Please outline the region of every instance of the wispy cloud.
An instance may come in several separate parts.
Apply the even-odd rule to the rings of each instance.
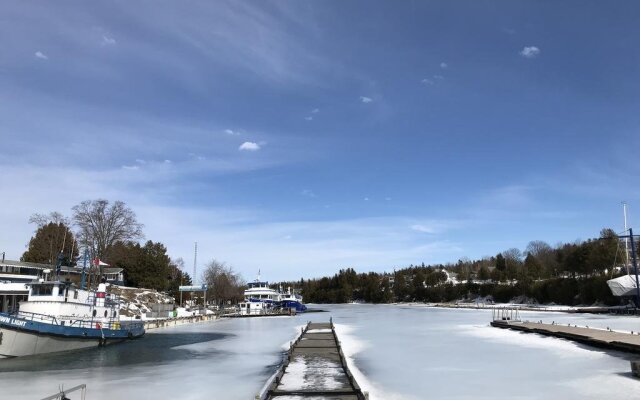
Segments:
[[[432,227],[424,225],[419,224],[415,224],[410,227],[412,230],[424,233],[428,233],[431,234],[435,233],[435,231]]]
[[[248,151],[252,152],[257,151],[261,149],[261,146],[257,143],[248,141],[241,144],[238,149],[241,151]]]
[[[115,39],[106,35],[103,35],[102,38],[102,45],[107,46],[114,45],[117,43]]]
[[[315,198],[317,197],[315,193],[311,190],[309,189],[305,189],[300,192],[300,193],[302,196],[311,198]]]
[[[308,121],[314,120],[313,119],[313,117],[311,116],[307,116],[303,118]]]
[[[448,68],[448,64],[444,62],[441,62],[440,64],[440,68],[445,69],[447,69]]]
[[[369,103],[373,102],[373,99],[369,97],[365,96],[360,96],[359,98],[362,103]]]
[[[139,170],[140,168],[140,166],[138,165],[124,165],[123,164],[122,169],[127,170]]]
[[[537,57],[540,53],[541,51],[538,47],[534,46],[526,46],[518,53],[522,56],[529,59]]]
[[[444,80],[444,76],[440,75],[437,75],[437,74],[433,76],[434,79],[439,80]]]
[[[238,131],[235,131],[231,129],[225,129],[224,132],[229,135],[233,135],[236,136],[240,134]]]
[[[425,78],[421,80],[421,83],[428,86],[434,85],[434,81],[430,79],[426,78]]]
[[[318,108],[316,108],[311,111],[311,112],[315,114],[315,113],[319,113],[320,111],[320,109]]]
[[[35,57],[40,59],[47,60],[48,60],[48,56],[41,52],[42,51],[38,51],[34,53]]]

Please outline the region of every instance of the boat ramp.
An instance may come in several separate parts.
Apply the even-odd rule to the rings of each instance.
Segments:
[[[367,400],[369,395],[360,388],[349,369],[332,321],[326,323],[308,323],[294,342],[290,343],[290,347],[285,355],[282,365],[266,384],[262,392],[255,397],[256,400],[295,400],[314,399],[341,400]]]

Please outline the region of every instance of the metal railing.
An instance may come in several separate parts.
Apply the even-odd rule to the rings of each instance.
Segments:
[[[22,311],[18,311],[14,313],[10,316],[24,320],[43,323],[60,326],[94,329],[122,330],[135,325],[135,322],[129,322],[121,323],[118,319],[112,318],[107,319],[94,317],[86,318],[71,316],[63,316],[57,317],[49,315]]]

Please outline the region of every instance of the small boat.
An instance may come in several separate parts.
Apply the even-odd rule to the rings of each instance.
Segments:
[[[289,286],[287,293],[281,293],[280,307],[284,308],[295,309],[296,313],[305,312],[307,309],[306,305],[304,305],[302,296],[292,291]]]
[[[624,222],[624,231],[630,234],[619,236],[624,238],[625,246],[625,256],[626,260],[625,265],[627,274],[613,279],[607,280],[607,284],[613,295],[617,297],[638,296],[637,284],[639,280],[637,269],[635,267],[635,243],[632,231],[627,225],[627,206],[625,202],[623,202]],[[634,274],[631,274],[631,265],[629,255],[630,248],[633,255]],[[640,298],[636,298],[636,302],[640,304]],[[631,244],[628,243],[630,239]]]
[[[143,336],[145,332],[144,323],[140,321],[120,321],[118,313],[120,302],[119,297],[106,293],[106,283],[99,284],[97,290],[83,290],[68,282],[40,280],[29,284],[29,292],[27,300],[20,303],[18,310],[12,313],[0,313],[0,357],[17,357],[103,346],[109,344]]]
[[[634,273],[634,275],[624,275],[613,279],[607,280],[607,284],[609,287],[613,295],[618,297],[633,296],[637,295],[636,277]]]

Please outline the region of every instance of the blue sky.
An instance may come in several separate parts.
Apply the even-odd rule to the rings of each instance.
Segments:
[[[621,200],[628,201],[632,227],[640,214],[637,153],[640,143],[640,49],[639,5],[634,2],[599,2],[393,1],[79,2],[7,2],[0,13],[0,133],[2,140],[0,184],[5,191],[0,209],[0,248],[11,258],[19,258],[34,228],[27,223],[30,213],[56,211],[69,214],[72,206],[85,199],[104,198],[128,202],[145,226],[146,238],[167,244],[170,255],[193,263],[193,241],[199,241],[199,267],[212,258],[225,261],[251,280],[259,268],[270,281],[332,274],[342,267],[381,271],[418,263],[454,262],[462,257],[479,258],[513,247],[524,249],[531,239],[552,243],[595,237],[603,226],[622,230]]]

